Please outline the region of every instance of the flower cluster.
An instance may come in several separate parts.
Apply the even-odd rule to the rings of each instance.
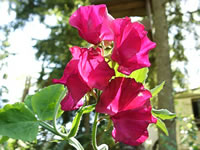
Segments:
[[[66,111],[75,110],[82,106],[84,102],[83,99],[84,95],[94,89],[102,90],[102,93],[96,105],[96,112],[108,114],[113,122],[114,128],[112,132],[112,135],[115,140],[131,145],[138,145],[144,142],[148,136],[147,126],[151,123],[156,123],[157,120],[151,115],[151,108],[150,99],[152,96],[150,92],[140,83],[136,82],[133,78],[119,77],[115,77],[114,67],[108,64],[108,62],[119,65],[118,71],[126,75],[130,75],[135,70],[150,66],[148,55],[149,51],[154,48],[156,44],[149,39],[143,25],[137,22],[131,22],[131,19],[127,17],[115,19],[108,13],[105,5],[92,5],[88,6],[83,6],[73,13],[69,21],[70,25],[78,29],[79,35],[88,42],[94,45],[92,48],[81,48],[77,46],[70,48],[73,57],[70,62],[66,66],[63,76],[59,79],[54,79],[53,82],[63,84],[68,87],[68,93],[61,103],[61,108]],[[113,48],[110,55],[105,59],[103,47],[98,45],[113,42]]]

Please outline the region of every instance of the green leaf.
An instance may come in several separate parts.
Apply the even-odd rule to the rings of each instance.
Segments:
[[[83,114],[89,113],[94,110],[95,106],[96,105],[92,105],[88,106],[84,107],[85,106],[81,107],[81,108],[77,113],[74,119],[73,120],[71,129],[68,135],[68,138],[76,136],[78,131],[79,127],[82,117]]]
[[[137,82],[144,83],[145,81],[148,76],[148,68],[143,68],[135,71],[130,74],[129,76],[122,73],[118,72],[118,68],[119,66],[115,61],[114,66],[114,68],[116,77],[123,77],[130,78],[134,78]],[[110,62],[110,66],[112,66],[112,62]]]
[[[33,111],[32,104],[31,102],[32,98],[33,95],[27,95],[25,98],[24,102],[27,107],[32,111]]]
[[[168,136],[168,131],[166,127],[164,122],[158,118],[157,117],[157,121],[156,126],[159,128]]]
[[[171,112],[166,109],[162,109],[156,110],[157,109],[152,109],[152,113],[154,116],[163,120],[170,119],[174,119],[172,118],[176,117],[176,114]]]
[[[5,108],[0,109],[0,135],[7,136],[11,138],[18,139],[20,139],[24,141],[33,141],[36,137],[37,136],[39,123],[32,112],[28,109],[24,103],[16,103],[12,105],[8,104],[4,107]]]
[[[156,96],[163,88],[163,87],[165,83],[165,82],[164,80],[161,84],[152,89],[151,90],[152,97]]]
[[[134,78],[137,82],[144,83],[146,79],[148,76],[148,68],[143,68],[138,70],[137,70],[132,73],[131,72],[130,78]]]
[[[0,143],[1,144],[2,144],[7,141],[8,141],[9,137],[5,136],[3,136],[2,138],[1,136]]]
[[[43,89],[34,95],[33,95],[31,100],[32,102],[32,106],[34,111],[41,120],[53,120],[53,116],[55,107],[61,96],[64,91],[65,93],[65,88],[64,86],[60,84],[55,84],[57,85],[52,85]],[[60,117],[63,112],[61,109],[59,109],[57,118],[58,117]]]

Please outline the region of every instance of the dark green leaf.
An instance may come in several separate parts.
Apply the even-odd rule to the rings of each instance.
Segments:
[[[157,127],[159,127],[168,137],[168,131],[166,127],[164,122],[158,118],[157,119],[157,124],[156,122]]]
[[[156,95],[162,90],[165,83],[165,81],[162,82],[162,83],[151,90],[152,97],[156,96]]]
[[[4,107],[5,108],[0,109],[0,135],[7,136],[11,138],[18,139],[20,139],[24,141],[33,141],[36,137],[38,130],[38,126],[39,124],[33,113],[28,109],[24,103],[16,103],[12,105],[8,104]]]
[[[65,93],[65,87],[63,85],[57,84],[56,85],[52,85],[43,89],[34,95],[32,97],[32,105],[34,112],[38,115],[39,119],[44,120],[53,120],[53,116],[55,108],[55,107],[57,103],[61,97],[63,93],[64,91]],[[56,117],[60,117],[63,111],[61,109],[58,112],[58,116]]]
[[[77,133],[79,128],[80,122],[82,118],[82,115],[90,112],[94,110],[95,106],[96,105],[89,105],[91,106],[82,107],[77,113],[74,119],[73,120],[71,129],[68,135],[69,138],[72,137],[76,136]]]
[[[176,117],[176,114],[171,112],[166,109],[162,109],[156,110],[157,109],[152,109],[152,113],[154,116],[163,120],[170,119],[174,119],[172,118]]]
[[[27,95],[24,101],[25,105],[32,111],[33,111],[31,100],[33,95]]]

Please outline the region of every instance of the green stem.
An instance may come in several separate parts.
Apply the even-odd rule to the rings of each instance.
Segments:
[[[67,89],[65,89],[61,94],[55,108],[53,118],[53,126],[55,130],[55,132],[61,136],[61,137],[65,137],[65,140],[67,138],[67,134],[65,134],[59,131],[57,126],[56,119],[57,121],[57,116],[60,105],[60,103],[64,97],[66,93]]]
[[[72,138],[68,138],[67,134],[65,134],[59,131],[56,123],[57,115],[59,110],[60,104],[60,103],[64,97],[67,89],[65,89],[61,94],[55,108],[53,116],[53,126],[52,126],[49,124],[45,122],[41,121],[40,120],[40,125],[44,128],[53,133],[56,135],[60,136],[61,137],[65,140],[68,140],[70,145],[77,149],[78,150],[84,150],[84,149],[77,139],[73,137]]]
[[[92,129],[92,145],[94,150],[98,150],[97,142],[96,139],[97,127],[98,119],[97,121],[99,114],[100,113],[95,112],[95,116]]]
[[[51,125],[45,122],[41,121],[39,122],[41,123],[39,123],[42,127],[55,134],[56,135],[60,135],[58,134],[57,133]]]
[[[84,149],[77,139],[73,137],[68,139],[67,137],[63,136],[62,136],[56,132],[54,128],[49,124],[45,122],[41,121],[40,120],[40,125],[44,128],[53,133],[56,135],[61,136],[64,140],[68,140],[70,145],[77,149],[78,150],[84,150]]]
[[[76,139],[72,137],[73,138],[68,138],[68,135],[61,132],[59,130],[57,126],[56,119],[57,121],[57,116],[60,105],[60,103],[64,97],[66,93],[67,89],[65,89],[61,94],[59,98],[59,100],[56,105],[54,112],[53,119],[53,126],[55,131],[57,135],[61,136],[63,139],[68,140],[69,140],[69,144],[74,147],[78,150],[84,150],[84,149],[77,139]]]

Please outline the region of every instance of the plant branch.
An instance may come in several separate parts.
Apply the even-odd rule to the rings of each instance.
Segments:
[[[41,123],[39,123],[42,127],[55,134],[56,135],[60,135],[58,134],[57,133],[51,125],[45,122],[41,121],[39,122]]]
[[[77,149],[78,150],[84,150],[84,149],[77,139],[73,137],[69,138],[69,140],[66,136],[62,136],[62,135],[57,133],[53,127],[54,126],[52,126],[49,124],[45,122],[41,121],[40,120],[40,125],[44,128],[56,135],[61,136],[64,140],[68,140],[70,145]]]
[[[96,139],[97,127],[98,119],[97,121],[99,113],[95,112],[95,116],[92,129],[92,145],[94,150],[98,150],[97,142]]]

